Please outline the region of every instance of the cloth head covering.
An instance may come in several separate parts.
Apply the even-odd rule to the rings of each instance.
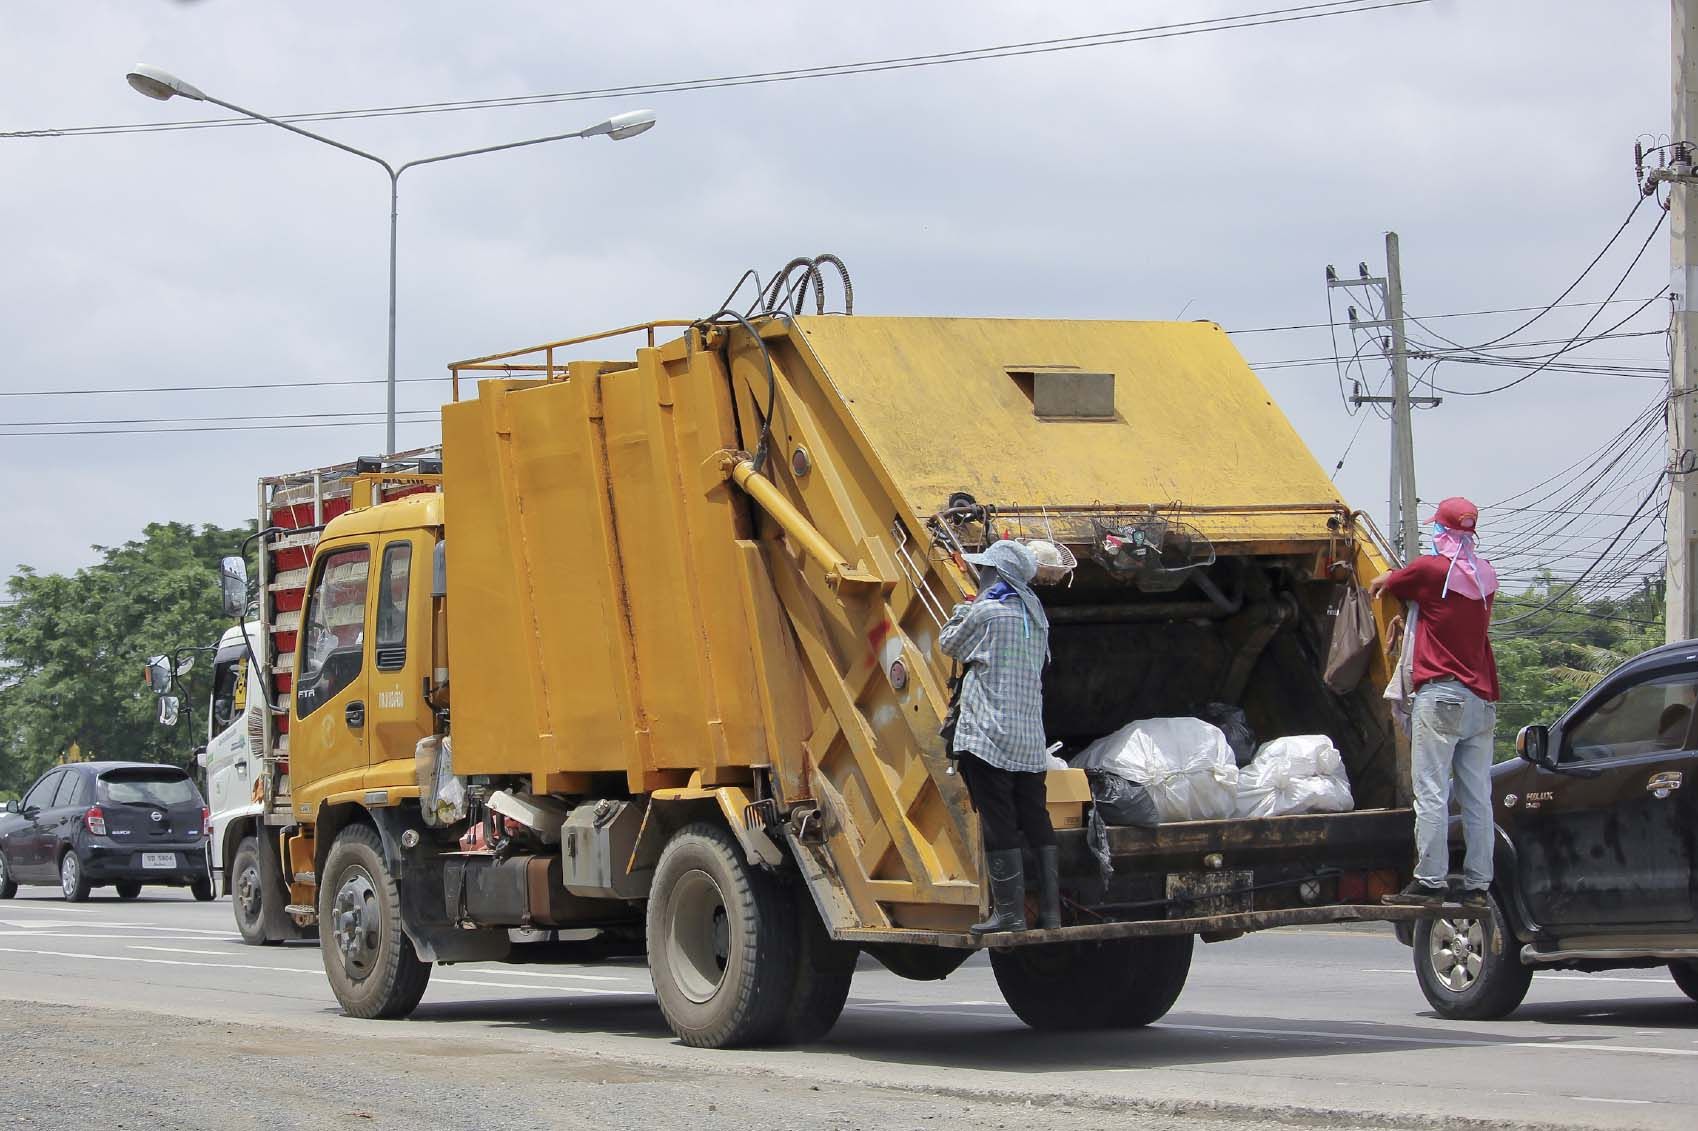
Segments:
[[[1478,508],[1464,497],[1451,497],[1440,502],[1430,520],[1434,523],[1434,552],[1450,560],[1441,597],[1446,596],[1453,589],[1465,597],[1482,600],[1496,592],[1498,585],[1497,573],[1491,563],[1477,554],[1475,546]]]
[[[1047,631],[1049,624],[1043,605],[1031,587],[1031,582],[1037,573],[1038,563],[1032,550],[1017,541],[1005,539],[992,543],[984,552],[964,554],[964,559],[972,565],[992,568],[999,582],[1007,586],[1022,604],[1031,622]]]

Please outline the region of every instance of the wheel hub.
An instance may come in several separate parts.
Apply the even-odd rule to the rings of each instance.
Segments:
[[[68,852],[64,857],[61,864],[61,872],[62,890],[68,895],[74,892],[78,885],[79,875],[79,863],[74,852]]]
[[[351,869],[336,893],[331,919],[334,940],[346,973],[354,980],[362,980],[371,974],[376,964],[379,951],[381,924],[375,887],[370,877],[362,868]]]
[[[1429,959],[1435,975],[1451,992],[1462,993],[1472,988],[1479,978],[1484,959],[1484,930],[1481,920],[1459,920],[1439,919],[1434,922],[1429,947]]]
[[[243,869],[237,880],[235,895],[245,917],[253,920],[259,916],[261,909],[261,888],[256,867],[249,866]]]
[[[693,870],[680,878],[670,899],[670,920],[666,941],[668,965],[679,988],[688,999],[699,1004],[713,999],[723,981],[732,949],[732,932],[722,893],[712,876],[702,870]]]

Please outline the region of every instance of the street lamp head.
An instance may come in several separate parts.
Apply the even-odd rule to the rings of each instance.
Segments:
[[[165,101],[177,95],[196,101],[204,101],[207,97],[198,88],[162,69],[144,64],[137,64],[126,74],[126,81],[138,92],[150,98]]]
[[[619,114],[586,129],[582,132],[585,137],[604,135],[615,141],[628,139],[645,132],[653,127],[658,119],[652,110],[638,110]]]

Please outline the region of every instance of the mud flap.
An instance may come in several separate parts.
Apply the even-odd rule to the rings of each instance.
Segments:
[[[402,847],[402,835],[410,829],[423,833],[422,822],[416,813],[397,807],[368,810],[381,838],[386,864],[396,879],[400,896],[402,925],[421,962],[502,961],[510,955],[511,943],[506,929],[464,929],[449,920],[444,898],[443,866],[423,835],[412,850]]]
[[[266,941],[284,941],[298,939],[317,939],[315,926],[301,927],[288,915],[286,908],[290,901],[289,889],[283,879],[284,867],[274,830],[262,826],[257,829],[255,838],[262,883],[265,889],[263,894],[261,925]],[[225,894],[230,894],[231,884],[226,871]]]

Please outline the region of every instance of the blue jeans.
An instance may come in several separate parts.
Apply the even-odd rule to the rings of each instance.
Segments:
[[[1411,750],[1417,853],[1415,879],[1431,886],[1446,886],[1449,869],[1449,807],[1452,779],[1466,846],[1463,881],[1467,889],[1485,890],[1493,878],[1494,829],[1489,778],[1497,708],[1454,679],[1425,682],[1415,693],[1412,720]]]

